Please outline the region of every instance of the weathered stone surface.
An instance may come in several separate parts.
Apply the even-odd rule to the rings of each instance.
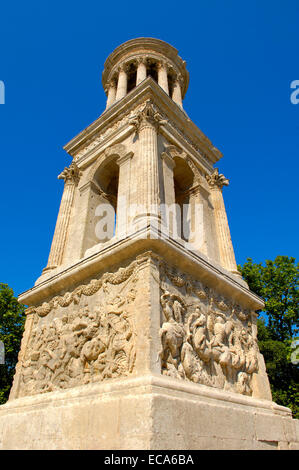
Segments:
[[[143,376],[136,378],[116,379],[106,382],[85,385],[66,390],[12,400],[0,407],[0,449],[201,449],[287,449],[298,448],[299,442],[295,440],[288,440],[283,430],[285,425],[290,425],[293,420],[287,416],[287,409],[279,408],[275,417],[271,402],[251,398],[234,393],[215,390],[212,394],[208,387],[193,384],[161,376]],[[275,434],[266,430],[267,425],[272,425],[275,419]],[[264,431],[260,431],[263,420],[266,424]]]
[[[0,449],[292,449],[298,446],[298,422],[291,419],[290,410],[273,403],[264,362],[257,345],[256,310],[263,308],[263,301],[250,291],[237,269],[222,192],[229,181],[212,166],[223,156],[182,110],[182,102],[188,86],[188,73],[182,60],[173,47],[159,40],[141,38],[127,42],[116,49],[106,61],[102,80],[108,98],[106,110],[97,120],[65,146],[74,162],[59,175],[65,185],[48,263],[33,287],[18,298],[28,306],[26,324],[13,385],[8,403],[0,408]]]

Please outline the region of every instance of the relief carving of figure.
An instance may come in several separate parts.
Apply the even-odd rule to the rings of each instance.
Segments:
[[[21,380],[21,394],[27,394],[38,393],[71,387],[80,384],[128,374],[132,372],[135,361],[134,326],[126,309],[126,304],[131,302],[134,298],[134,289],[129,289],[128,297],[116,295],[106,304],[100,304],[90,308],[88,304],[81,306],[79,302],[77,311],[73,309],[42,325],[36,324],[31,336],[31,342],[27,355],[23,361]]]
[[[238,305],[234,305],[232,301],[216,293],[212,288],[208,288],[198,281],[192,282],[192,279],[177,272],[175,274],[167,268],[162,276],[163,284],[161,299],[162,310],[164,318],[160,330],[161,348],[160,353],[162,374],[228,390],[247,395],[251,395],[251,374],[258,371],[258,350],[257,341],[253,334],[249,310],[244,309]]]
[[[162,345],[162,348],[159,354],[161,360],[165,367],[165,371],[166,375],[177,376],[181,377],[184,376],[180,359],[181,348],[185,337],[185,331],[182,322],[183,313],[185,309],[180,300],[174,295],[166,291],[161,297],[161,303],[164,315],[166,321],[162,325],[160,332],[160,337]]]
[[[190,315],[188,319],[187,326],[187,341],[191,342],[195,351],[200,359],[205,362],[209,362],[212,354],[210,342],[208,341],[208,337],[207,322],[205,314],[200,311],[199,307],[196,307],[195,313]]]

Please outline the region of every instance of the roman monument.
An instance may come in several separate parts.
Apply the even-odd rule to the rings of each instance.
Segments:
[[[183,100],[188,88],[189,75],[184,62],[174,47],[160,40],[149,38],[137,38],[118,46],[105,61],[102,82],[107,98],[106,108],[97,120],[71,140],[65,147],[73,162],[60,173],[64,189],[47,265],[31,289],[20,295],[19,301],[27,306],[25,330],[9,401],[0,408],[0,448],[7,449],[290,449],[299,447],[298,421],[292,419],[290,410],[273,403],[263,357],[259,351],[257,341],[256,311],[263,308],[263,301],[249,290],[237,269],[222,192],[230,181],[214,167],[223,155],[189,118],[183,108]]]

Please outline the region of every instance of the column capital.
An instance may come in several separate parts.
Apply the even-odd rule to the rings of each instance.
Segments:
[[[65,184],[69,183],[77,185],[79,181],[81,174],[81,173],[78,167],[75,162],[74,163],[73,161],[69,167],[65,167],[63,171],[58,175],[58,179],[63,179],[65,183]]]
[[[147,59],[147,57],[145,56],[138,56],[140,57],[136,57],[136,59],[137,65],[142,64],[146,65]]]
[[[106,96],[109,92],[110,88],[115,88],[116,90],[116,84],[117,82],[115,78],[111,78],[107,83],[105,88],[104,90],[106,94]]]
[[[108,81],[107,86],[110,87],[116,88],[117,82],[116,78],[114,77],[112,78]]]
[[[208,175],[206,175],[206,179],[211,189],[216,189],[214,188],[222,190],[223,185],[224,186],[228,186],[229,185],[229,181],[223,174],[219,174],[219,169],[217,168],[216,167],[212,174]]]
[[[161,61],[160,59],[157,63],[157,68],[160,69],[164,69],[168,70],[169,66],[169,65],[166,60],[161,59]]]
[[[182,89],[184,82],[183,78],[181,74],[177,74],[175,81],[176,81]]]
[[[136,131],[138,132],[145,126],[149,125],[158,129],[162,125],[167,123],[167,121],[163,119],[161,115],[156,111],[152,103],[148,100],[147,100],[144,107],[136,116],[132,117],[129,123],[135,126]]]
[[[118,64],[117,71],[118,73],[123,72],[127,73],[128,69],[128,64],[124,62],[122,63],[119,65]]]

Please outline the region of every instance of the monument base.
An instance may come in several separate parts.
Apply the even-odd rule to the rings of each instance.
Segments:
[[[266,400],[261,400],[167,377],[168,376],[146,376],[85,385],[64,391],[52,392],[11,400],[0,408],[0,449],[112,449],[145,450],[240,449],[299,449],[299,420],[293,420],[289,409]]]

